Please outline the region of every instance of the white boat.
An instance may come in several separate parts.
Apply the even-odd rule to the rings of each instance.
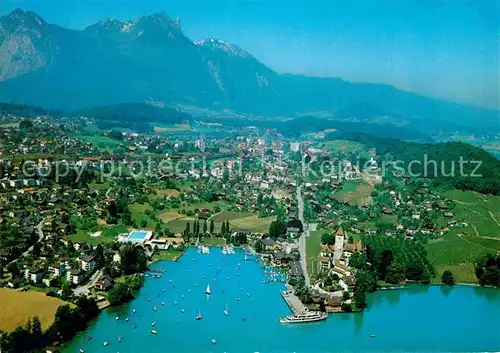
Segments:
[[[196,320],[200,320],[204,318],[203,317],[200,311],[198,311],[198,313],[195,318]]]
[[[125,320],[127,322],[130,320],[128,316]]]
[[[151,333],[155,335],[157,334],[157,331],[155,330],[151,330]]]
[[[133,313],[136,313],[136,309],[133,309]]]
[[[80,353],[84,353],[84,350],[82,349],[79,350]]]
[[[224,315],[226,316],[230,315],[229,314],[227,306],[227,303],[226,301],[226,306],[224,311]]]
[[[211,295],[210,287],[208,283],[206,290],[205,289],[205,293],[208,295]]]
[[[326,319],[328,316],[328,314],[324,312],[313,311],[302,314],[298,314],[290,315],[284,318],[280,318],[280,322],[285,324],[286,323],[303,323],[320,321]]]
[[[108,346],[108,342],[106,340],[104,343],[104,346]]]
[[[181,313],[184,313],[186,311],[183,309],[181,309]]]
[[[121,319],[120,318],[119,316],[116,316],[116,319],[117,321]]]
[[[155,305],[153,308],[154,311],[157,311],[157,309]]]
[[[156,322],[152,322],[151,326],[154,327],[156,324]]]
[[[212,341],[213,344],[216,344],[217,342],[215,338],[213,338]]]

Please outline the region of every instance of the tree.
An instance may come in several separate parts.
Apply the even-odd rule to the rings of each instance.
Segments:
[[[419,281],[421,280],[425,270],[423,264],[419,262],[412,262],[407,265],[406,270],[406,278],[412,280]]]
[[[349,259],[349,266],[350,266],[357,269],[361,269],[365,267],[366,263],[366,258],[365,254],[357,252],[351,255]]]
[[[358,309],[362,309],[362,308],[366,307],[366,295],[364,291],[362,290],[355,290],[354,294],[354,298],[355,304]]]
[[[404,281],[405,280],[405,276],[404,269],[401,265],[397,263],[393,263],[387,268],[386,281],[387,282],[393,284],[398,284]]]
[[[143,219],[142,219],[140,223],[141,228],[146,228],[148,225],[147,220]]]
[[[32,121],[28,120],[23,120],[19,123],[19,128],[22,130],[32,129],[33,125]]]
[[[263,245],[259,238],[255,243],[255,246],[254,247],[256,252],[258,253],[262,253],[264,249],[263,246]]]
[[[147,259],[143,248],[136,246],[132,244],[126,244],[121,247],[120,252],[121,261],[120,263],[121,269],[124,274],[132,274],[146,270],[147,266]]]
[[[104,249],[102,245],[100,244],[98,244],[94,252],[94,255],[99,266],[103,266],[105,263]]]
[[[341,307],[342,311],[347,312],[352,312],[352,305],[349,303],[343,302],[341,305]]]
[[[210,223],[209,230],[210,234],[213,234],[214,232],[214,220],[212,219],[211,218]]]
[[[204,220],[203,225],[203,234],[206,234],[207,232],[207,224],[206,220]]]
[[[65,283],[62,287],[61,297],[64,299],[67,299],[71,297],[73,293],[69,284],[70,283]]]
[[[335,236],[333,233],[329,232],[325,233],[321,236],[321,241],[323,244],[330,245],[334,245],[335,243]]]
[[[342,296],[342,300],[345,301],[349,300],[350,298],[350,293],[348,291],[344,291]]]
[[[385,279],[387,273],[387,269],[393,261],[393,255],[391,250],[383,250],[380,255],[379,257],[378,264],[378,270],[379,276],[380,278]]]
[[[116,283],[109,291],[107,297],[108,300],[111,306],[114,306],[119,305],[126,302],[131,299],[132,295],[131,294],[130,289],[126,284],[122,283]]]
[[[43,345],[44,340],[43,333],[40,320],[37,316],[35,316],[32,321],[31,330],[31,335],[32,345],[35,347],[42,347]]]
[[[10,272],[13,278],[19,278],[21,275],[21,273],[16,262],[11,262],[7,267],[8,272]]]

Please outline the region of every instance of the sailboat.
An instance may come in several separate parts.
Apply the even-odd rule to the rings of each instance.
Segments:
[[[204,318],[203,317],[200,311],[198,311],[198,313],[195,318],[196,320],[200,320]]]
[[[208,283],[206,290],[205,289],[205,293],[208,295],[212,295],[211,294],[210,288]]]
[[[226,301],[226,306],[224,311],[224,315],[227,316],[229,315],[227,306],[227,302]]]

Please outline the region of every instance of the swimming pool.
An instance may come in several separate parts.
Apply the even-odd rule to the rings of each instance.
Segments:
[[[130,241],[136,242],[139,241],[143,241],[147,237],[148,233],[147,231],[132,231],[127,239]]]

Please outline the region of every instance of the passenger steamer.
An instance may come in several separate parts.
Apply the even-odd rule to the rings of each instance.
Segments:
[[[280,322],[284,324],[293,323],[303,323],[321,321],[326,319],[328,315],[328,314],[324,312],[312,311],[311,312],[307,312],[303,314],[298,314],[290,315],[284,318],[280,318]]]

